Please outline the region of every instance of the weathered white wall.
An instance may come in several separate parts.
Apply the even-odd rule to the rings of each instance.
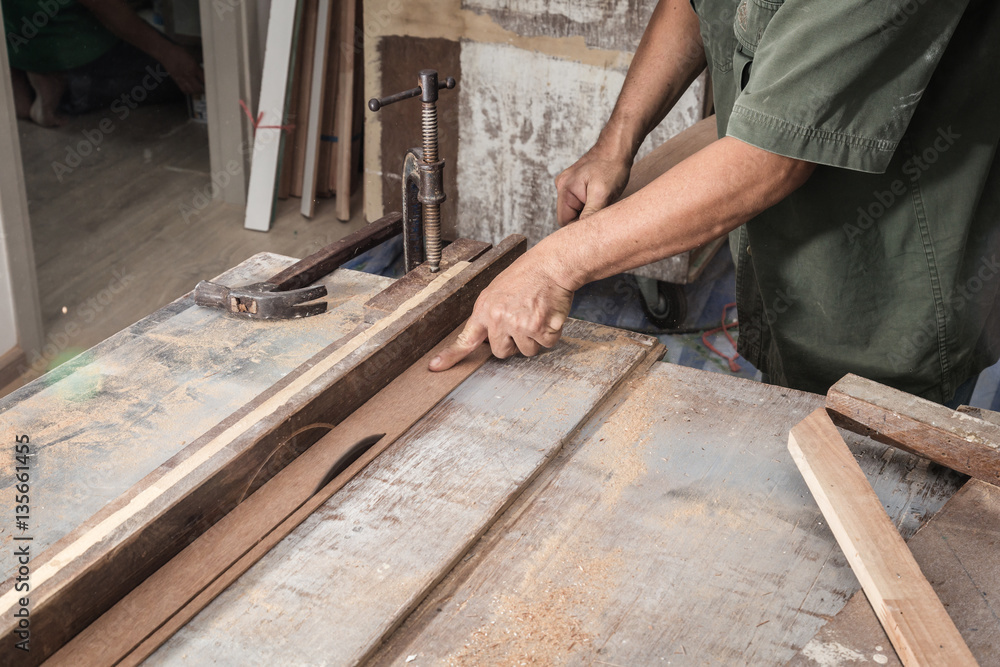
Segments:
[[[600,67],[528,51],[507,44],[463,42],[461,55],[462,91],[460,98],[460,135],[458,161],[459,214],[458,235],[496,242],[512,233],[525,234],[533,244],[557,228],[555,177],[591,148],[613,108],[628,67]],[[639,156],[701,119],[701,82],[699,78],[643,144]]]
[[[435,67],[436,63],[384,61],[383,45],[402,37],[433,43],[440,54],[459,52],[459,140],[455,165],[449,155],[447,169],[457,174],[457,193],[450,193],[447,205],[457,207],[453,230],[446,214],[445,234],[495,241],[511,233],[525,234],[533,244],[556,229],[554,177],[590,149],[612,110],[634,52],[657,0],[365,0],[365,76],[366,98],[396,91],[383,88],[383,76],[400,68]],[[365,200],[368,219],[380,217],[399,181],[391,179],[402,157],[382,154],[389,132],[399,133],[401,128],[385,123],[380,114],[368,114],[365,129]],[[700,78],[647,141],[639,155],[701,119],[704,85]],[[660,262],[643,270],[661,279],[677,281],[676,272]]]

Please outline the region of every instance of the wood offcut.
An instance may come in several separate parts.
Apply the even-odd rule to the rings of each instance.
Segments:
[[[849,373],[828,391],[826,405],[836,425],[925,458],[947,467],[995,485],[1000,485],[1000,425],[960,411],[955,410]]]
[[[825,410],[819,408],[790,430],[788,449],[867,596],[874,610],[902,661],[907,667],[948,665],[953,667],[973,666],[978,664],[931,586],[921,571],[908,547],[889,518],[876,494]]]

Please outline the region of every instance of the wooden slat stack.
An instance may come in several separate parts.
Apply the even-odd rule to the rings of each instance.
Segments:
[[[279,169],[278,199],[293,197],[303,198],[302,214],[311,217],[316,199],[337,196],[337,218],[347,220],[350,216],[350,195],[359,183],[360,154],[364,107],[361,91],[362,61],[360,57],[346,58],[353,61],[353,67],[344,72],[341,66],[351,45],[360,50],[360,11],[358,0],[302,0],[304,4],[294,48],[294,62],[289,81],[290,92],[285,121],[294,127],[286,131]],[[319,112],[318,136],[311,142],[308,130],[311,110]],[[315,150],[315,188],[309,188],[310,176],[307,169],[307,154]],[[349,165],[350,177],[342,182],[341,193],[337,187],[338,162]],[[342,142],[337,129],[338,121],[349,123],[352,135],[349,143]],[[317,43],[326,43],[325,64],[316,70]],[[321,2],[328,2],[329,25],[321,25]],[[315,94],[322,96],[321,104],[310,104]],[[314,80],[314,72],[326,70],[320,80]],[[337,94],[346,85],[350,92],[345,95]]]

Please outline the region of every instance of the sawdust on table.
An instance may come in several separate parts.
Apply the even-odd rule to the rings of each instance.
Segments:
[[[462,648],[446,657],[445,663],[453,667],[469,667],[477,665],[513,666],[528,665],[562,665],[584,652],[589,652],[600,637],[589,629],[604,607],[608,587],[622,566],[621,550],[595,557],[562,541],[561,536],[552,536],[531,558],[542,567],[528,572],[524,579],[524,589],[515,594],[494,596],[490,605],[491,619],[473,631]]]
[[[649,392],[640,381],[632,385],[627,398],[608,418],[602,427],[581,448],[579,455],[586,463],[607,472],[601,488],[601,501],[608,505],[617,504],[626,488],[630,487],[647,474],[646,456],[649,450],[651,435],[649,427],[663,408],[656,392]]]

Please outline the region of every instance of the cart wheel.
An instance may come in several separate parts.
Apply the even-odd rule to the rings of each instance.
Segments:
[[[651,290],[642,290],[642,297],[640,301],[644,313],[653,325],[664,330],[670,330],[680,328],[687,314],[687,301],[683,287],[677,284],[660,281],[656,281],[655,292]],[[651,304],[652,296],[656,297],[656,302]]]

